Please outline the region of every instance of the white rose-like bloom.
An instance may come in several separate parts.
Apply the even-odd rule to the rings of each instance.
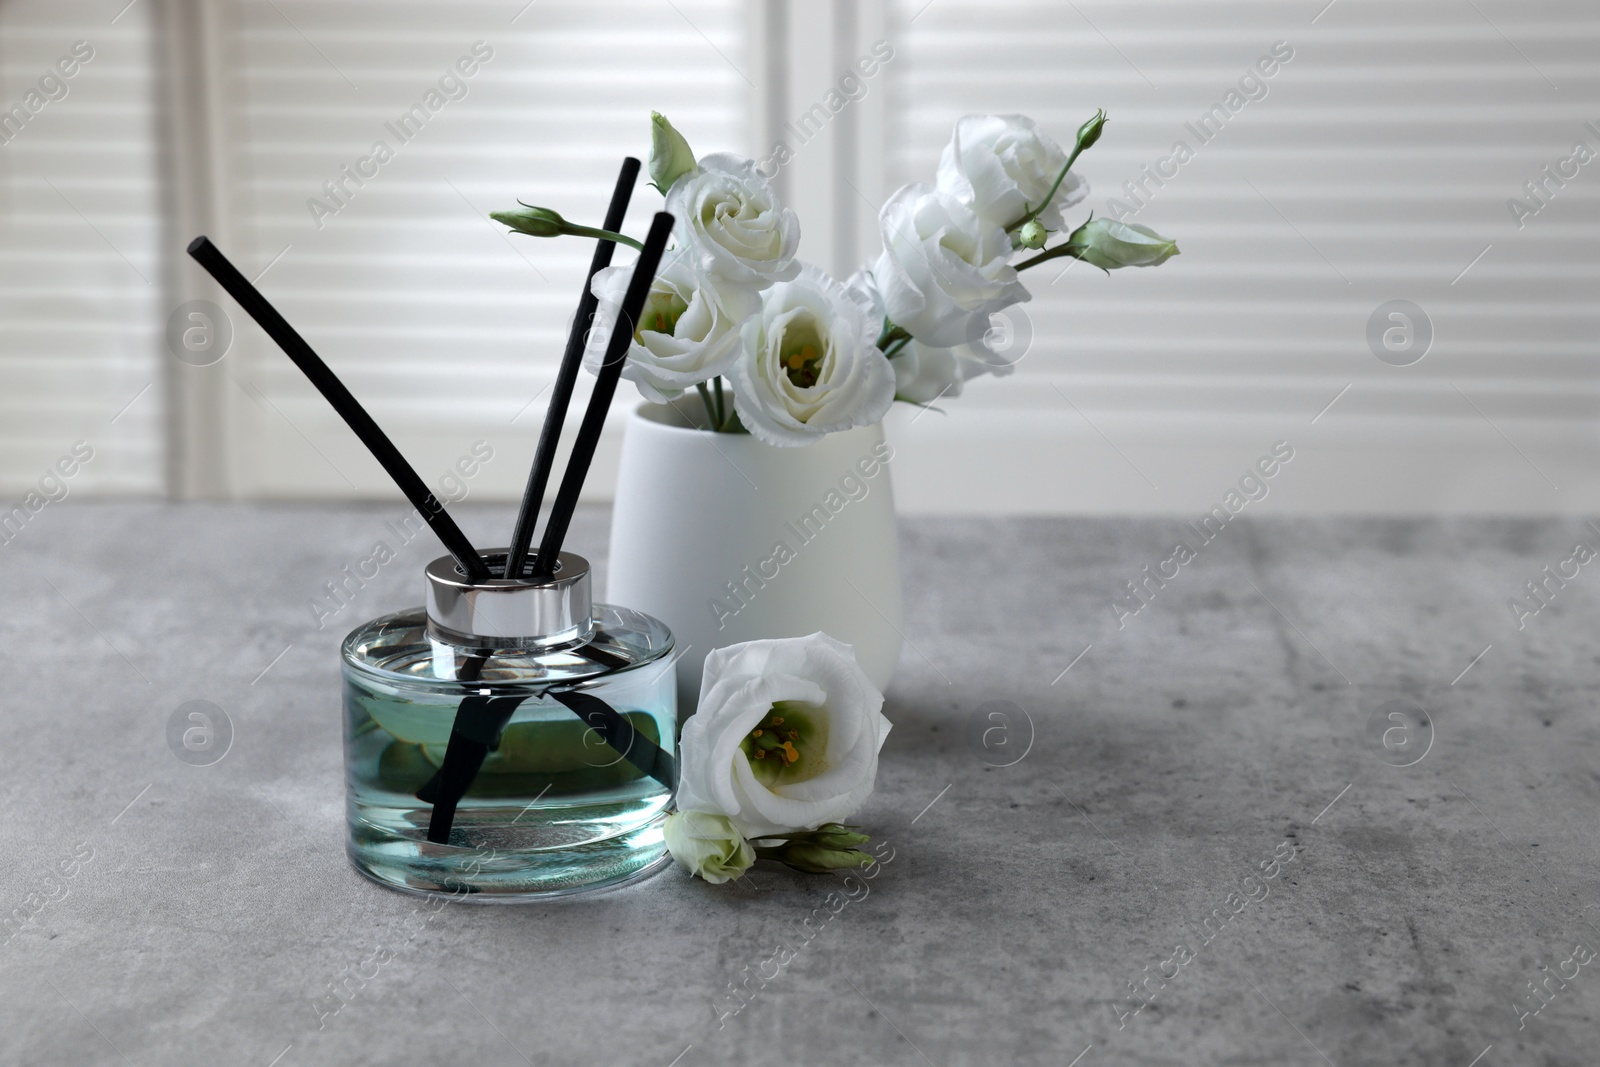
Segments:
[[[665,209],[676,218],[675,234],[680,244],[698,257],[697,268],[704,274],[725,282],[761,289],[774,282],[792,279],[798,274],[797,253],[801,233],[795,212],[779,204],[768,180],[760,172],[756,161],[728,153],[715,153],[702,158],[697,169],[679,177],[667,195]]]
[[[663,834],[669,851],[677,862],[687,870],[713,884],[720,884],[740,877],[756,860],[753,848],[725,816],[696,812],[676,812],[668,815],[663,826]]]
[[[845,820],[860,809],[874,788],[880,749],[891,725],[881,712],[883,697],[856,663],[851,647],[820,632],[801,638],[752,641],[715,650],[706,658],[698,709],[684,724],[680,742],[679,811],[724,815],[750,840]]]
[[[941,394],[952,380],[959,382],[962,377],[955,371],[956,352],[943,349],[930,349],[913,340],[903,345],[889,361],[896,380],[895,399],[922,403],[929,402]],[[871,271],[863,267],[858,269],[845,281],[845,288],[852,298],[868,315],[870,322],[881,322],[886,318],[882,297]],[[958,383],[947,395],[959,395],[960,387]],[[920,358],[923,352],[934,354],[931,358]]]
[[[1013,365],[988,354],[980,338],[953,348],[937,348],[925,345],[914,339],[902,346],[889,361],[895,375],[897,399],[926,405],[945,396],[960,396],[964,382],[988,372],[1001,377],[1011,373]],[[845,287],[852,297],[867,313],[871,322],[881,322],[885,317],[882,297],[871,271],[861,267],[846,280]]]
[[[870,323],[881,325],[886,316],[883,299],[876,280],[868,266],[862,265],[843,283],[848,296],[860,307]]]
[[[740,354],[740,325],[760,308],[759,294],[743,286],[713,283],[696,272],[692,256],[668,253],[666,262],[657,273],[638,321],[622,372],[646,399],[658,403],[672,402],[697,385],[727,371]],[[630,266],[606,268],[595,275],[591,289],[598,301],[594,328],[590,332],[584,365],[597,372],[634,269]]]
[[[878,329],[842,284],[808,263],[793,282],[781,282],[763,292],[760,311],[741,327],[742,353],[729,372],[736,411],[750,433],[766,444],[783,447],[808,445],[825,434],[880,422],[894,401],[894,372],[875,343]]]
[[[958,121],[951,140],[943,151],[937,173],[937,187],[959,198],[985,220],[1004,228],[1012,225],[1043,202],[1068,159],[1064,150],[1025,115],[967,115]],[[1048,230],[1059,230],[1064,226],[1061,211],[1085,199],[1089,191],[1088,183],[1075,172],[1069,172],[1059,188],[1037,218]]]
[[[953,195],[920,183],[903,186],[880,210],[880,224],[884,250],[872,269],[889,318],[924,344],[945,348],[968,341],[974,318],[1032,298],[1009,262],[1013,249],[1009,238],[999,225],[984,221]]]
[[[954,348],[934,348],[912,340],[890,361],[895,372],[897,399],[926,404],[942,398],[960,396],[965,381],[987,373],[1004,376],[1012,372],[1013,365],[986,361],[973,353],[965,346]]]

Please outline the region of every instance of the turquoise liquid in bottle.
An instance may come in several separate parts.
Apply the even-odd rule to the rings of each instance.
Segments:
[[[556,612],[569,626],[552,643],[455,632],[445,623],[529,631],[549,630],[550,619],[516,618],[516,583],[498,582],[503,596],[467,617],[431,589],[429,605],[375,619],[352,631],[343,644],[345,762],[347,783],[348,857],[360,873],[395,889],[425,893],[469,894],[484,900],[518,900],[613,885],[654,871],[667,861],[661,828],[672,797],[677,717],[672,635],[662,623],[640,612],[587,602],[587,563],[563,553],[567,582],[581,563],[582,595]]]

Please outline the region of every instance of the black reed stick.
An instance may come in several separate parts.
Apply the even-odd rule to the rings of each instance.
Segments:
[[[552,573],[596,449],[639,317],[658,269],[661,257],[672,231],[673,217],[664,211],[654,215],[647,239],[637,260],[616,321],[613,326],[592,394],[581,425],[535,559],[535,578],[548,578]]]
[[[593,255],[558,373],[515,525],[503,574],[507,579],[520,577],[526,560],[586,344],[588,333],[598,302],[592,291],[593,276],[611,264],[616,242],[600,240]],[[620,231],[641,165],[637,158],[627,157],[623,163],[602,228],[614,232]]]
[[[486,581],[493,577],[472,544],[384,432],[325,363],[253,285],[231,263],[203,234],[191,242],[186,250],[237,302],[250,317],[276,342],[334,408],[418,510],[465,573],[474,582]]]

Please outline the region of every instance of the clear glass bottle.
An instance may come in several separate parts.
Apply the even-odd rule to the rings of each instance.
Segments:
[[[662,826],[675,782],[677,718],[672,634],[662,623],[637,611],[591,602],[588,562],[563,552],[555,575],[546,580],[469,582],[450,556],[428,565],[428,605],[372,620],[351,632],[343,644],[348,854],[357,871],[392,888],[422,893],[475,894],[486,900],[516,900],[612,885],[653,872],[667,862]],[[504,569],[504,552],[483,554],[492,574]]]

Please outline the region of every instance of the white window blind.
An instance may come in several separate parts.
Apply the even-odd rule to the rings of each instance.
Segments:
[[[161,352],[161,216],[157,181],[156,106],[148,12],[139,5],[118,15],[116,5],[65,0],[0,4],[0,487],[7,512],[47,474],[71,468],[62,489],[47,481],[44,493],[157,492],[163,485]]]
[[[1582,511],[1600,506],[1594,292],[1600,162],[1572,163],[1577,141],[1600,153],[1600,10],[1578,0],[1335,0],[1081,0],[1073,4],[963,0],[675,0],[671,3],[180,0],[116,5],[74,1],[0,4],[0,107],[36,105],[0,145],[0,486],[18,495],[81,438],[96,449],[72,489],[233,496],[394,496],[386,478],[276,348],[233,310],[234,351],[212,368],[178,366],[163,342],[168,311],[201,292],[180,247],[204,227],[335,367],[432,484],[484,439],[496,454],[470,481],[477,498],[518,493],[589,249],[584,242],[507,238],[485,216],[520,197],[589,221],[599,218],[621,155],[646,153],[649,110],[667,112],[701,152],[728,148],[764,157],[779,138],[795,142],[777,183],[803,220],[802,256],[840,272],[877,252],[875,209],[901,182],[930,180],[954,121],[965,112],[1027,112],[1064,140],[1097,105],[1111,113],[1106,135],[1079,166],[1094,188],[1085,208],[1114,214],[1113,196],[1181,245],[1184,254],[1156,270],[1030,272],[1029,347],[1011,378],[978,380],[943,413],[896,410],[897,494],[907,510],[1188,511],[1206,507],[1278,439],[1292,442],[1297,458],[1273,484],[1275,507],[1290,510]],[[1432,320],[1432,350],[1409,367],[1381,363],[1368,346],[1368,319],[1391,300],[1414,300]],[[818,133],[788,134],[881,39],[893,52]],[[61,88],[38,83],[82,39],[95,53]],[[660,198],[641,184],[628,227],[638,233]],[[617,419],[591,488],[607,493]],[[1294,55],[1240,84],[1276,46]]]
[[[646,5],[622,2],[456,3],[298,2],[242,3],[224,34],[235,54],[229,170],[235,177],[229,209],[241,223],[227,252],[343,378],[432,485],[481,439],[495,454],[470,480],[473,496],[514,497],[522,488],[552,379],[593,244],[508,236],[486,214],[524,199],[598,225],[624,154],[647,155],[651,109],[667,113],[700,146],[745,149],[746,84],[730,59],[741,50],[743,8],[736,2],[688,0]],[[244,495],[394,495],[391,484],[294,368],[255,328],[236,319],[240,349],[222,362],[233,492]],[[662,199],[642,179],[625,228],[640,235]],[[596,465],[595,487],[607,492],[610,444]]]
[[[1033,346],[1010,379],[979,381],[943,415],[898,418],[897,493],[913,506],[1176,511],[1206,508],[1278,438],[1292,442],[1298,457],[1273,484],[1277,508],[1316,510],[1586,510],[1600,504],[1595,297],[1600,160],[1547,190],[1547,205],[1519,229],[1506,203],[1583,141],[1598,153],[1600,9],[1578,0],[1220,2],[1216,0],[996,4],[965,0],[895,0],[890,11],[889,186],[930,179],[956,117],[968,112],[1027,112],[1065,142],[1098,105],[1111,115],[1103,140],[1079,164],[1093,188],[1086,207],[1104,216],[1125,181],[1144,181],[1147,205],[1131,218],[1178,239],[1183,254],[1160,268],[1104,275],[1079,263],[1057,281],[1054,263],[1028,273]],[[1369,315],[1394,298],[1418,303],[1434,323],[1433,350],[1411,367],[1380,363],[1365,340]],[[1280,40],[1294,56],[1245,88],[1231,112],[1224,98]],[[1160,185],[1145,178],[1182,140],[1194,154]],[[1218,103],[1224,109],[1201,134],[1191,128]]]

